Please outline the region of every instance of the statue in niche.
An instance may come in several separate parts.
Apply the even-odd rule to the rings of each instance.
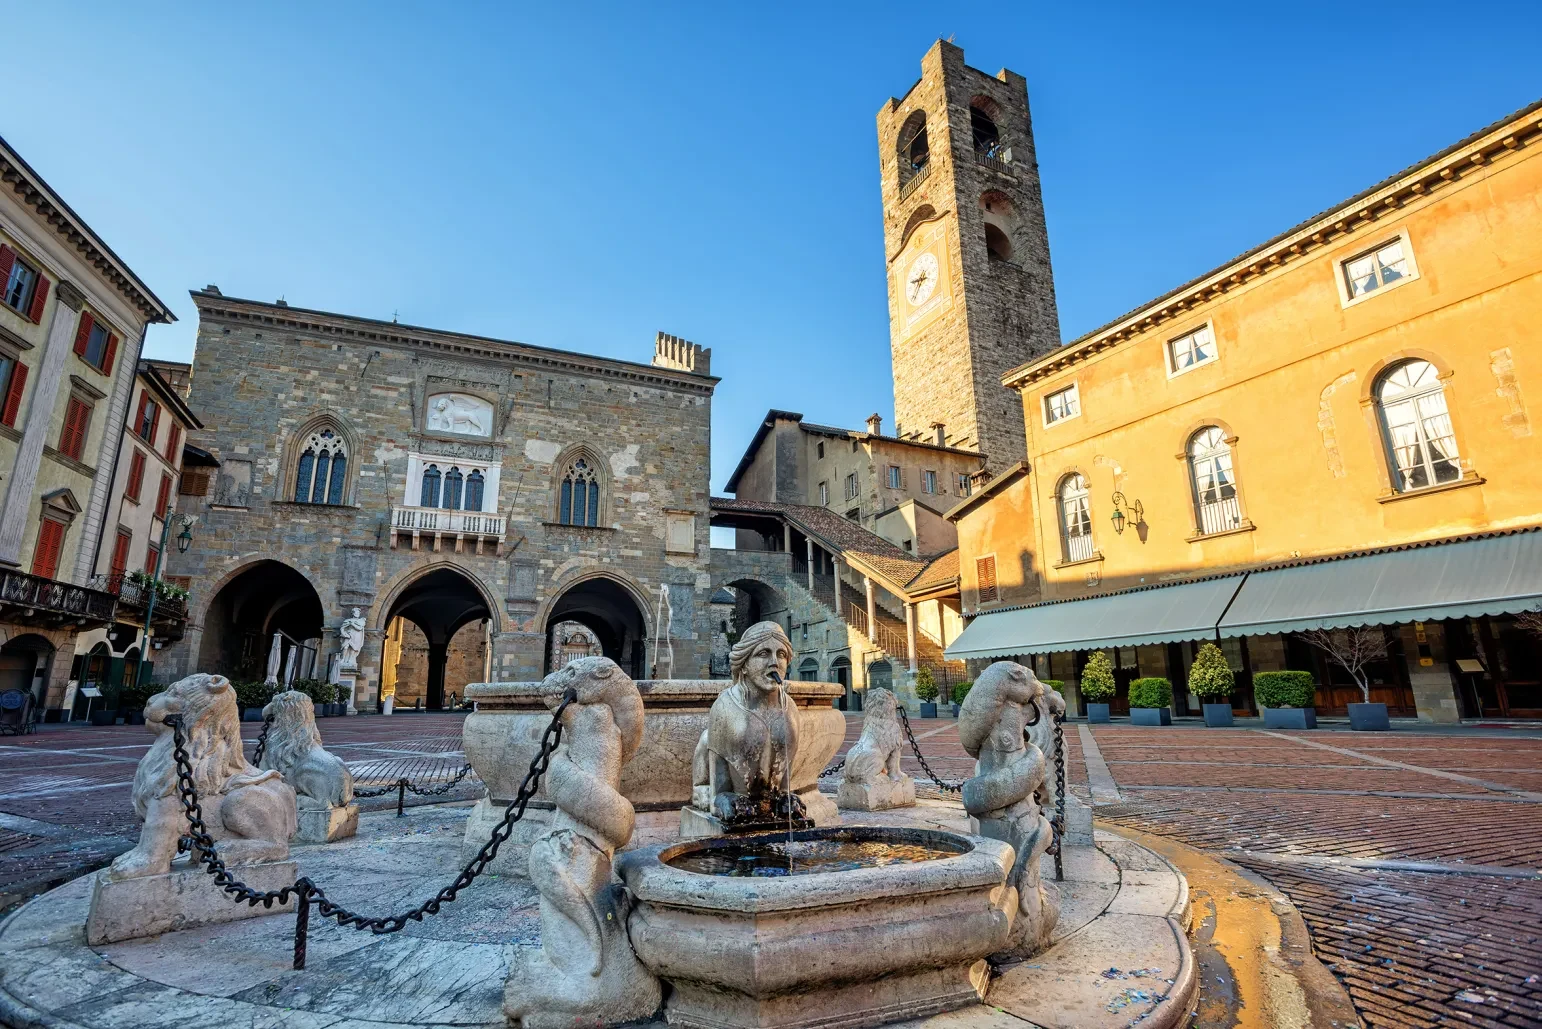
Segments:
[[[791,790],[791,770],[798,748],[797,709],[787,692],[785,677],[794,649],[781,625],[766,620],[750,627],[728,654],[733,684],[720,694],[710,710],[708,727],[702,734],[694,755],[692,809],[682,812],[683,822],[709,820],[716,831],[746,832],[777,828],[808,828],[813,825],[800,798]]]
[[[1045,779],[1051,775],[1044,751],[1024,738],[1030,717],[1042,724],[1052,709],[1044,697],[1046,688],[1028,668],[1006,660],[991,664],[975,681],[962,706],[958,722],[961,746],[977,761],[976,774],[962,785],[962,799],[976,834],[1011,844],[1017,856],[1006,883],[1018,891],[1018,914],[1013,926],[1010,950],[1001,957],[1023,957],[1045,948],[1059,915],[1059,894],[1041,878],[1040,859],[1051,845],[1053,831],[1040,802],[1046,798]]]
[[[545,678],[541,690],[545,704],[555,709],[567,687],[576,688],[576,700],[564,711],[562,741],[551,760],[545,786],[555,808],[549,828],[529,849],[529,877],[540,893],[541,947],[515,949],[505,990],[504,1011],[509,1020],[530,1029],[567,1029],[574,1026],[602,1026],[646,1019],[656,1012],[663,998],[660,983],[637,961],[627,934],[628,899],[625,890],[611,879],[614,851],[630,842],[636,820],[633,806],[618,790],[621,769],[637,751],[643,736],[643,701],[635,684],[612,660],[602,657],[581,657]]]
[[[480,436],[491,436],[492,407],[488,402],[467,394],[437,394],[430,398],[425,427],[430,431]]]
[[[365,637],[365,620],[361,617],[359,608],[354,607],[350,618],[344,620],[339,627],[341,654],[340,669],[356,669],[359,655],[363,649]]]

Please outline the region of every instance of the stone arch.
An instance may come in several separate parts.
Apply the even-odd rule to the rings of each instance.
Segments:
[[[983,224],[984,237],[989,262],[1011,261],[1016,250],[1021,223],[1015,204],[1004,192],[992,189],[984,192],[979,199],[979,209]]]
[[[399,685],[403,623],[411,623],[422,635],[426,659],[418,673],[422,680],[412,682],[414,695],[422,697],[428,710],[443,708],[447,694],[463,696],[466,682],[482,680],[485,651],[479,661],[452,661],[463,650],[485,648],[490,633],[498,631],[498,608],[485,584],[473,572],[451,561],[436,561],[404,573],[372,614],[376,627],[384,630],[388,641],[396,641],[396,654],[389,645],[382,648],[382,685],[395,692]],[[468,634],[462,631],[480,621],[487,627],[480,633]],[[453,682],[446,677],[452,663],[462,671]],[[451,653],[452,646],[458,647],[456,656]]]
[[[934,208],[929,204],[921,204],[910,216],[901,235],[900,244],[901,250],[916,230],[924,224],[936,220],[938,215]]]
[[[419,580],[439,570],[450,570],[456,572],[469,582],[479,594],[492,619],[492,631],[496,634],[503,631],[502,619],[494,591],[477,575],[464,565],[451,559],[437,559],[408,569],[401,573],[380,592],[380,597],[369,612],[369,623],[372,629],[384,631],[387,627],[389,612],[399,599]]]
[[[354,501],[359,468],[362,461],[358,434],[347,418],[330,411],[313,416],[283,437],[279,480],[275,486],[274,500],[294,502],[298,483],[299,467],[307,442],[312,435],[329,430],[339,437],[347,455],[346,473],[343,479],[341,506],[351,506]]]
[[[605,656],[613,660],[634,679],[648,678],[652,673],[649,660],[652,636],[648,598],[634,583],[608,569],[587,569],[553,589],[536,621],[546,638],[543,661],[544,670],[549,672],[553,646],[552,632],[565,622],[579,622],[594,633]]]
[[[41,720],[46,701],[56,647],[49,639],[39,633],[21,633],[5,641],[0,648],[0,691],[16,688],[32,695],[34,718]]]
[[[788,630],[788,635],[797,643],[793,629],[789,627],[790,609],[787,599],[785,589],[763,579],[750,576],[737,576],[731,579],[726,576],[713,582],[713,588],[727,587],[736,591],[735,622],[742,628],[764,620],[776,621]]]
[[[1001,108],[992,98],[982,95],[976,95],[971,98],[969,108],[972,145],[975,153],[1010,161],[1009,142],[1000,126]]]
[[[196,666],[199,670],[226,675],[232,679],[263,678],[272,635],[278,631],[298,642],[322,637],[326,609],[315,581],[307,573],[270,557],[248,561],[221,577],[200,606],[202,628]]]
[[[903,188],[930,160],[926,113],[918,110],[911,113],[903,124],[896,138],[896,151],[899,185]]]

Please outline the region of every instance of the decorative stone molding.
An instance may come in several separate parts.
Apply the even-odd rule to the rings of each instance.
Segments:
[[[67,280],[60,280],[55,287],[55,295],[61,304],[78,313],[83,309],[86,301],[85,294]]]

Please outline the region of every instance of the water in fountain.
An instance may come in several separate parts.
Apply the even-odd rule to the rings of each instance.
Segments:
[[[667,583],[659,586],[659,598],[656,610],[654,646],[654,664],[652,676],[655,680],[673,678],[672,617],[672,607]]]
[[[886,832],[874,827],[847,827],[799,832],[783,838],[780,832],[721,837],[660,856],[666,865],[689,872],[722,877],[776,877],[797,876],[936,860],[967,853],[968,846],[937,833]]]

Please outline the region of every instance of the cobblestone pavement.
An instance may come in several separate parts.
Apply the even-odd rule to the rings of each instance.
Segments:
[[[151,743],[144,726],[85,727],[44,725],[36,735],[0,738],[0,910],[7,910],[31,896],[104,864],[133,845],[139,824],[132,808],[130,788],[136,764]],[[461,714],[423,714],[325,719],[319,723],[328,748],[350,765],[360,789],[386,786],[402,776],[428,786],[449,781],[465,763],[461,747]],[[408,792],[406,804],[475,798],[482,786],[473,773],[444,795],[421,799]],[[364,811],[395,806],[395,789],[381,796],[358,801]],[[243,723],[249,757],[253,750],[261,723]]]

